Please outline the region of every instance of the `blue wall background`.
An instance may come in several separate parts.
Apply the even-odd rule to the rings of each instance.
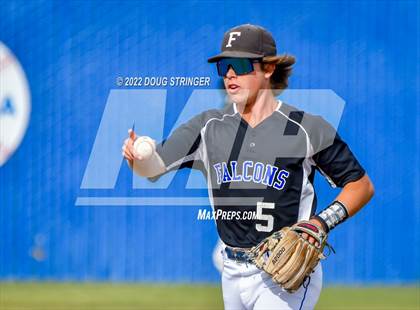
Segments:
[[[269,29],[276,38],[279,52],[296,55],[298,61],[290,82],[292,88],[331,89],[347,101],[339,130],[367,170],[376,187],[376,196],[357,216],[335,230],[330,239],[337,252],[324,263],[324,275],[327,283],[410,283],[419,281],[419,107],[419,3],[415,1],[353,1],[251,2],[185,1],[181,4],[158,1],[136,3],[129,1],[8,1],[2,3],[0,11],[0,38],[16,55],[27,74],[32,98],[31,120],[23,143],[14,155],[0,170],[0,279],[116,280],[121,281],[219,281],[219,276],[211,261],[211,254],[217,238],[213,222],[196,221],[197,207],[75,207],[75,199],[83,191],[79,189],[110,89],[114,89],[116,76],[212,76],[212,87],[219,86],[215,68],[206,62],[207,57],[217,53],[223,32],[234,25],[249,22],[259,24]],[[169,88],[164,132],[169,133],[193,88]],[[113,195],[132,194],[130,170],[123,166]],[[318,176],[319,206],[325,205],[338,193]],[[183,183],[174,181],[167,194],[182,193]],[[34,250],[44,254],[42,259],[34,259]],[[175,177],[183,181],[187,174],[184,170]]]

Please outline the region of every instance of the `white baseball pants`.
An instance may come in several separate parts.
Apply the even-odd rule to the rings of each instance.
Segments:
[[[322,286],[322,268],[320,262],[311,275],[311,277],[305,283],[307,287],[302,286],[299,290],[294,293],[289,293],[272,281],[269,275],[258,269],[254,264],[239,263],[226,257],[226,255],[223,250],[223,260],[222,285],[223,295],[225,310],[267,310],[271,309],[282,310],[304,310],[314,309],[319,298]]]

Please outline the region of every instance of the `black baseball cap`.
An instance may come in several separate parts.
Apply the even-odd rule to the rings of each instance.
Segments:
[[[227,31],[224,35],[221,47],[222,52],[219,54],[208,59],[208,63],[213,63],[223,58],[252,58],[250,59],[261,58],[267,56],[276,56],[277,51],[276,48],[276,44],[270,32],[260,26],[249,24],[243,24],[235,27]]]

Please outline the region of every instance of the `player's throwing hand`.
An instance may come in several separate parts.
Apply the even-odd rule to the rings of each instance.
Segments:
[[[122,147],[122,154],[129,163],[131,167],[133,164],[134,159],[142,160],[142,157],[136,152],[134,147],[134,143],[137,138],[137,136],[134,130],[134,128],[132,128],[128,130],[129,137],[128,138],[124,140],[124,143]]]

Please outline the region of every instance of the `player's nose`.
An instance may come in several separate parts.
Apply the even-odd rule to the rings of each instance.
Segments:
[[[226,74],[226,78],[230,79],[234,77],[238,77],[237,76],[235,72],[232,67],[231,65],[229,68],[229,69]]]

